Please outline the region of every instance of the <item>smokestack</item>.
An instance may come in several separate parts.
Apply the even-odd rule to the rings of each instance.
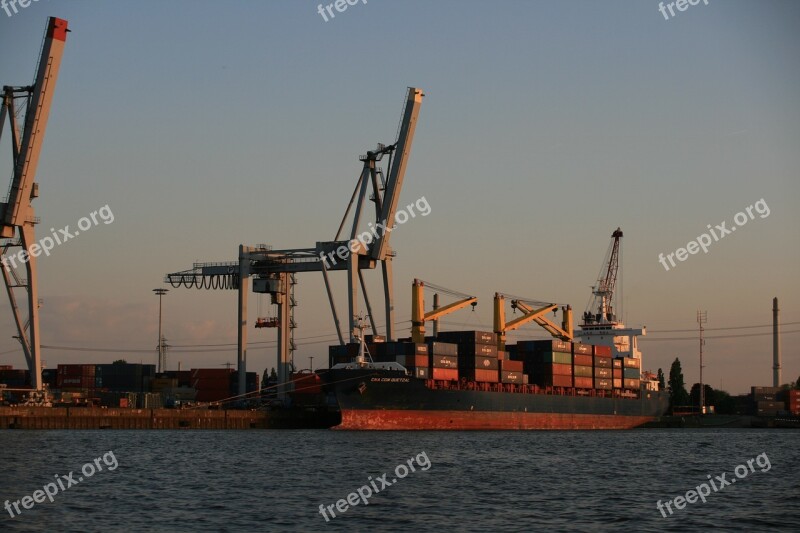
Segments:
[[[781,358],[780,335],[778,299],[776,296],[773,300],[773,387],[780,387],[781,375]]]

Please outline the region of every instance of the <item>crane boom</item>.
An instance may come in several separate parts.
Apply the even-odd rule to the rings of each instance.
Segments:
[[[60,67],[68,28],[67,20],[49,17],[34,86],[19,87],[3,86],[2,111],[0,115],[0,132],[4,126],[4,121],[7,116],[12,132],[13,173],[7,201],[0,204],[0,237],[12,239],[19,229],[19,242],[3,247],[4,256],[10,246],[20,246],[23,250],[19,256],[24,259],[27,276],[25,283],[19,283],[17,275],[7,263],[4,258],[1,268],[20,340],[30,372],[31,385],[37,390],[43,389],[41,365],[37,263],[38,252],[34,252],[32,247],[36,245],[35,232],[36,217],[31,201],[38,196],[38,185],[34,182]],[[16,131],[14,98],[27,98],[24,128],[20,139]],[[27,288],[28,312],[28,325],[23,324],[13,291],[17,287]]]
[[[412,342],[419,343],[425,342],[425,321],[437,321],[443,316],[447,315],[470,305],[477,305],[477,297],[467,297],[442,307],[438,307],[426,314],[424,310],[424,284],[421,280],[415,279],[412,285]]]
[[[422,101],[424,95],[421,89],[409,87],[400,130],[395,147],[395,155],[388,176],[385,195],[383,199],[380,220],[389,227],[393,225],[407,164],[414,138],[417,121]],[[371,249],[371,257],[376,260],[383,260],[389,249],[390,234],[388,230],[379,235]]]

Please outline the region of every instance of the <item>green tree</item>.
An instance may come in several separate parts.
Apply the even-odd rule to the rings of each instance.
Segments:
[[[795,385],[796,390],[797,389],[800,389],[800,378],[799,376]]]
[[[716,405],[716,400],[717,392],[710,385],[706,384],[704,386],[705,397],[704,398],[706,406],[712,405]],[[699,383],[695,383],[692,387],[690,393],[690,404],[694,406],[700,404],[700,388]]]
[[[657,373],[657,377],[659,384],[659,390],[662,391],[666,389],[665,380],[665,376],[662,369],[660,368],[659,368]]]
[[[671,366],[669,375],[668,388],[671,408],[678,406],[684,406],[689,404],[690,398],[685,388],[684,379],[680,361],[677,357]]]
[[[119,360],[115,360],[112,364],[117,365],[122,365],[127,364],[127,361],[123,359],[117,359]]]

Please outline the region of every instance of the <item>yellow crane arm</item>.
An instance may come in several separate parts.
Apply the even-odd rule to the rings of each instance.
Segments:
[[[433,310],[427,313],[424,312],[424,282],[415,279],[412,288],[412,342],[419,343],[425,342],[425,321],[435,321],[444,316],[466,307],[477,303],[477,297],[470,297],[463,299]]]
[[[424,316],[424,321],[431,321],[436,320],[444,316],[477,302],[477,297],[469,297],[455,302],[426,313]]]

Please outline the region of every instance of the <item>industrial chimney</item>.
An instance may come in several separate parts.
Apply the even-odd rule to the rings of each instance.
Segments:
[[[773,300],[773,387],[779,387],[781,383],[781,358],[780,335],[778,299],[776,296]]]

